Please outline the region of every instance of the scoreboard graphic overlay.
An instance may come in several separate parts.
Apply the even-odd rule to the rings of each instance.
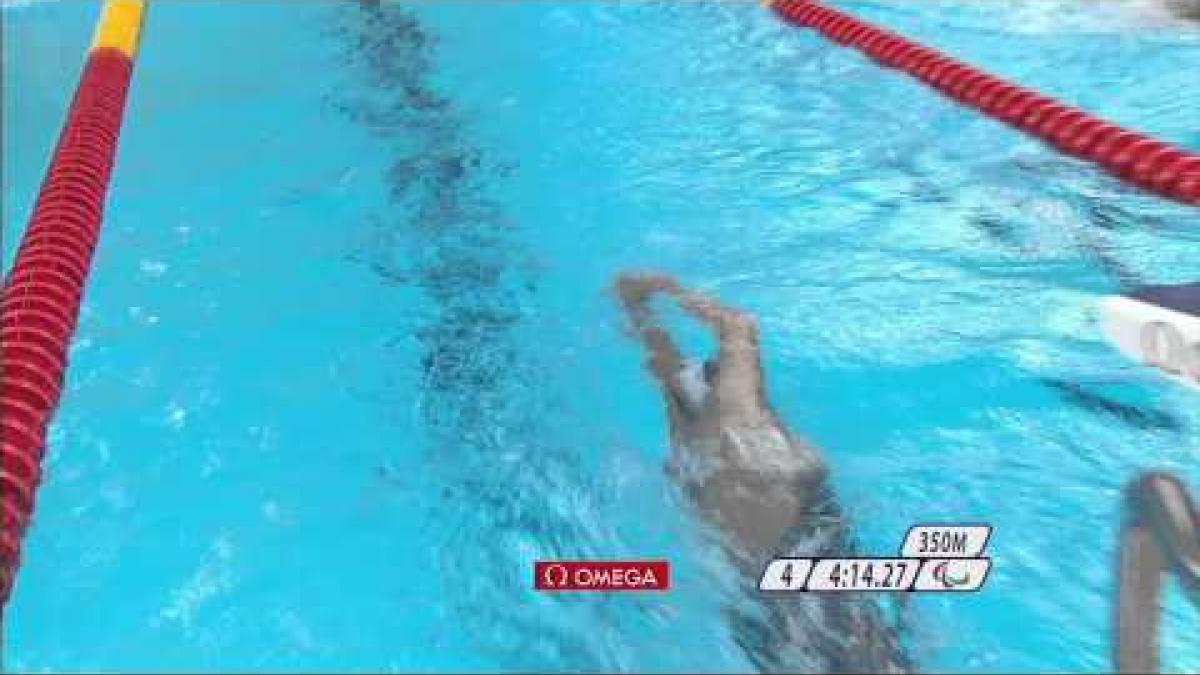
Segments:
[[[765,592],[971,592],[981,590],[991,569],[991,559],[983,555],[992,533],[992,526],[985,524],[933,524],[916,525],[909,529],[898,557],[850,557],[838,558],[780,557],[769,562],[760,578],[759,589]]]

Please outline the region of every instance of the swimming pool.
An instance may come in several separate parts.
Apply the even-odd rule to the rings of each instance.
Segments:
[[[1107,670],[1119,488],[1140,467],[1171,468],[1199,486],[1200,410],[1194,393],[1126,363],[1095,326],[1095,299],[1134,284],[1200,279],[1195,210],[1149,197],[812,34],[786,26],[757,4],[424,4],[364,12],[355,3],[245,3],[232,10],[200,2],[154,5],[134,83],[114,188],[18,585],[8,611],[7,666],[16,670],[282,669],[291,670],[747,670],[722,616],[728,576],[659,468],[667,452],[662,409],[607,290],[615,273],[634,266],[670,270],[762,316],[773,400],[792,425],[827,449],[839,493],[868,549],[888,554],[914,520],[986,520],[995,524],[993,578],[979,596],[919,598],[916,655],[928,670]],[[1200,55],[1200,33],[1169,22],[1139,23],[1119,7],[1096,14],[1074,3],[845,3],[856,13],[1135,128],[1195,149],[1200,93],[1185,80]],[[96,8],[78,3],[47,3],[5,10],[4,242],[19,237],[76,77]],[[540,557],[669,557],[676,587],[668,596],[560,597],[530,590],[530,563]],[[1200,643],[1177,593],[1172,598],[1164,664],[1178,672],[1200,670]]]

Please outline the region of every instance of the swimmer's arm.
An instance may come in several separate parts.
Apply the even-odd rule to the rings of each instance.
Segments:
[[[681,389],[678,376],[682,366],[682,357],[678,348],[665,329],[657,327],[651,327],[641,330],[641,338],[650,353],[650,358],[648,364],[655,377],[661,381],[674,394],[679,394]]]
[[[651,294],[674,282],[667,277],[646,275],[638,276],[627,275],[618,279],[617,290],[628,314],[634,330],[650,354],[647,364],[651,372],[666,390],[669,405],[673,414],[683,394],[679,374],[682,364],[682,354],[668,332],[661,327],[650,325],[650,311],[648,304]]]
[[[712,327],[720,339],[717,362],[723,377],[719,378],[731,394],[749,395],[757,392],[762,380],[760,353],[760,333],[757,319],[750,313],[724,305],[712,297],[689,289],[677,288],[666,291],[675,296],[681,308]],[[734,387],[742,391],[733,391]]]
[[[676,287],[664,290],[676,298],[681,308],[711,327],[722,337],[757,337],[758,331],[757,322],[752,314],[735,308],[724,305],[714,298],[693,290]]]
[[[683,287],[675,278],[662,274],[652,274],[623,275],[618,281],[617,290],[636,326],[645,320],[649,313],[648,304],[650,296],[657,292],[665,293],[674,297],[681,308],[719,332],[738,323],[736,319],[749,316],[745,313],[723,305],[713,297]]]
[[[625,274],[618,278],[616,285],[616,290],[635,328],[642,331],[651,318],[649,302],[653,294],[660,291],[666,291],[672,288],[678,288],[677,282],[667,276],[658,274]]]
[[[717,362],[721,373],[717,386],[724,400],[760,404],[763,396],[759,330],[757,319],[750,313],[723,305],[713,297],[684,287],[673,278],[661,273],[623,276],[618,283],[618,290],[635,325],[654,354],[652,369],[673,396],[680,396],[683,390],[677,378],[681,361],[678,350],[666,332],[657,328],[644,328],[649,316],[648,300],[657,291],[673,296],[682,309],[708,325],[719,335]]]
[[[693,290],[680,288],[666,290],[675,297],[680,307],[701,321],[709,325],[715,330],[720,331],[724,317],[733,310],[723,306],[718,301],[711,297]]]

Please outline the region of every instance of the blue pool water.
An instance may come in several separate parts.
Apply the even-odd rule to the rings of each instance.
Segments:
[[[661,268],[761,315],[772,399],[791,425],[826,449],[837,490],[866,550],[888,555],[915,520],[983,520],[995,524],[993,577],[980,595],[919,597],[910,642],[923,669],[967,671],[1107,671],[1119,489],[1140,468],[1167,467],[1200,487],[1200,398],[1121,358],[1100,336],[1095,301],[1132,285],[1200,279],[1196,211],[1146,195],[775,17],[756,3],[412,3],[372,13],[351,2],[259,2],[219,8],[212,1],[154,4],[136,74],[113,190],[18,585],[7,612],[6,666],[16,670],[749,670],[722,609],[738,600],[726,566],[660,468],[667,453],[665,415],[608,290],[615,274],[628,268]],[[1200,31],[1141,11],[1145,3],[1028,2],[845,3],[857,13],[1134,128],[1198,149]],[[3,235],[7,270],[78,73],[97,7],[49,1],[4,10]],[[558,557],[667,557],[674,563],[674,590],[666,595],[540,596],[529,588],[533,560]],[[1170,590],[1163,664],[1172,671],[1200,671],[1196,615]]]

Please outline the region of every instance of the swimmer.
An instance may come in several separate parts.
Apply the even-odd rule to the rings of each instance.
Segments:
[[[825,486],[826,465],[816,447],[792,434],[776,414],[767,398],[761,361],[759,327],[755,317],[680,286],[675,280],[661,275],[622,276],[617,287],[635,329],[649,351],[649,368],[662,387],[670,424],[673,453],[670,471],[679,478],[702,512],[735,540],[735,549],[758,561],[772,552],[803,512],[822,520],[834,516]],[[648,301],[655,292],[674,297],[681,308],[709,326],[720,342],[715,359],[684,358],[668,331],[653,323]]]
[[[725,548],[736,567],[755,588],[768,559],[778,555],[824,557],[853,554],[849,530],[827,482],[828,469],[821,452],[813,444],[793,434],[769,402],[762,363],[759,324],[753,315],[724,305],[659,273],[620,276],[616,288],[634,331],[648,351],[648,368],[660,385],[667,408],[672,445],[669,470],[706,520],[725,536]],[[911,668],[894,632],[885,622],[875,601],[842,595],[823,595],[805,598],[807,609],[790,600],[765,600],[769,617],[753,628],[755,637],[740,637],[749,654],[763,670],[788,670],[798,661],[819,661],[817,670],[828,672],[904,672]],[[673,298],[680,308],[711,328],[720,343],[715,358],[703,361],[684,357],[668,331],[656,324],[650,301],[656,294]],[[826,629],[820,637],[812,627],[815,619]]]

